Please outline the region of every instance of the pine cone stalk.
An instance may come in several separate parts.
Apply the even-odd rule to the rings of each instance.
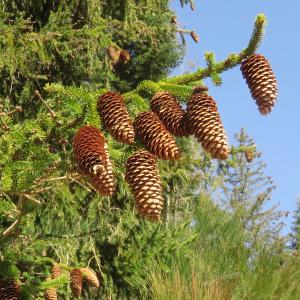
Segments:
[[[129,157],[126,163],[126,173],[125,178],[131,189],[133,193],[135,204],[138,214],[144,217],[149,220],[154,221],[158,221],[160,218],[161,211],[163,207],[162,188],[161,182],[156,165],[156,161],[155,156],[148,152],[143,150],[141,150]]]
[[[137,116],[134,122],[134,126],[136,135],[138,139],[142,142],[146,149],[160,158],[167,160],[176,160],[180,158],[180,152],[173,137],[172,136],[161,122],[158,117],[155,113],[150,111],[141,113]]]
[[[97,104],[98,111],[100,115],[105,130],[107,130],[116,140],[125,144],[130,144],[134,143],[135,136],[133,126],[124,102],[124,98],[121,94],[114,92],[107,92],[99,97]]]
[[[152,97],[151,102],[151,110],[156,113],[159,118],[164,125],[170,133],[176,136],[182,137],[183,136],[187,136],[190,134],[190,130],[187,116],[185,112],[181,107],[175,96],[174,96],[168,92],[158,92]]]
[[[209,153],[210,153],[213,158],[222,159],[222,160],[227,159],[229,153],[229,149],[226,134],[224,129],[218,112],[216,103],[213,98],[206,93],[205,89],[201,89],[201,87],[196,87],[188,103],[187,111],[194,135],[201,144],[204,149]]]
[[[274,106],[276,101],[278,88],[277,87],[277,81],[272,69],[267,59],[262,55],[258,54],[254,54],[242,61],[241,66],[241,70],[244,78],[245,78],[253,99],[255,100],[259,110],[262,115],[266,115],[270,113]]]
[[[111,162],[110,161],[104,136],[100,130],[94,127],[90,126],[84,126],[78,130],[73,140],[73,149],[76,161],[81,172],[88,177],[90,183],[101,195],[106,196],[111,196],[114,192],[114,181]]]

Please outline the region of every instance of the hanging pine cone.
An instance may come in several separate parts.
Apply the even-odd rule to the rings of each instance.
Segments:
[[[111,45],[107,47],[107,53],[109,57],[112,64],[113,65],[117,64],[118,63],[121,51],[115,47]]]
[[[11,280],[0,280],[0,299],[3,300],[21,300],[21,291],[19,285],[15,282]]]
[[[241,69],[243,76],[246,80],[252,96],[256,101],[259,110],[262,115],[266,115],[271,112],[275,104],[277,96],[277,82],[276,78],[268,61],[263,55],[258,54],[254,54],[242,61],[241,65]]]
[[[133,127],[127,110],[124,101],[123,97],[119,93],[113,92],[108,92],[99,97],[97,104],[98,111],[102,120],[104,128],[118,141],[126,144],[130,144],[134,143],[135,136]]]
[[[151,102],[151,110],[156,113],[159,118],[164,125],[170,133],[176,136],[182,137],[183,136],[188,136],[190,133],[190,129],[188,119],[186,114],[175,97],[168,92],[158,92],[152,97]]]
[[[50,288],[46,289],[44,293],[45,299],[46,300],[57,300],[57,289],[55,288]]]
[[[156,221],[160,219],[161,211],[163,207],[162,186],[160,178],[157,169],[155,156],[150,153],[142,150],[137,152],[133,156],[129,157],[126,163],[126,173],[125,178],[131,189],[133,194],[137,211],[141,216],[143,216],[149,220]]]
[[[61,269],[59,265],[58,264],[54,264],[52,267],[51,272],[51,278],[54,279],[60,276],[61,276]]]
[[[81,172],[88,177],[91,184],[101,195],[108,196],[112,195],[114,191],[114,180],[112,170],[112,166],[110,161],[106,143],[103,135],[100,130],[94,127],[90,126],[85,126],[80,128],[76,134],[73,141],[73,149],[76,161],[78,165]]]
[[[199,36],[195,33],[197,32],[191,31],[190,36],[191,34],[191,36],[194,41],[194,42],[198,43],[200,39],[199,40]]]
[[[121,51],[119,58],[119,62],[123,64],[127,64],[130,60],[131,58],[130,53],[126,50],[125,49]]]
[[[82,274],[86,281],[87,281],[88,285],[98,288],[100,287],[100,284],[96,274],[92,269],[88,268],[81,268],[80,270]]]
[[[171,24],[172,24],[176,25],[177,23],[177,19],[175,15],[171,17]]]
[[[248,150],[246,150],[244,151],[245,157],[248,163],[251,163],[253,161],[254,157],[253,151],[250,149]]]
[[[222,159],[227,159],[229,151],[227,139],[219,114],[217,110],[217,106],[213,98],[205,93],[200,88],[196,87],[188,103],[187,111],[191,125],[193,129],[194,134],[205,150],[210,153],[213,158]]]
[[[168,160],[176,160],[180,158],[180,154],[179,149],[176,144],[172,136],[161,122],[155,113],[151,112],[144,112],[139,114],[136,118],[134,122],[134,126],[136,134],[139,140],[143,143],[147,150],[156,155],[160,158]]]
[[[81,269],[73,269],[70,273],[70,285],[72,292],[74,296],[74,297],[78,298],[81,294],[82,290],[82,274],[80,270]]]

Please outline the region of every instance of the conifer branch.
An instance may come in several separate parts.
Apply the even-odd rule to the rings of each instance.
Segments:
[[[135,93],[142,94],[146,93],[151,94],[163,90],[169,91],[177,95],[178,95],[181,88],[181,96],[190,91],[189,85],[197,83],[203,79],[209,77],[211,77],[215,85],[220,85],[222,82],[221,78],[219,74],[230,69],[235,67],[241,63],[243,59],[244,59],[255,52],[259,46],[264,34],[264,30],[267,22],[266,18],[263,14],[259,14],[256,18],[253,31],[247,47],[237,54],[231,54],[223,61],[216,62],[214,53],[210,52],[206,53],[205,56],[208,66],[205,68],[199,68],[196,72],[188,74],[176,76],[171,78],[165,79],[156,83],[148,80],[140,83],[136,89],[128,93],[132,94]]]
[[[238,54],[230,54],[225,60],[215,63],[213,69],[210,65],[206,68],[199,68],[196,72],[189,74],[177,76],[166,80],[164,81],[168,83],[181,84],[188,84],[202,79],[211,76],[212,72],[216,72],[219,74],[240,64],[242,60],[256,51],[259,46],[264,34],[264,30],[266,23],[266,18],[263,14],[259,14],[256,18],[254,25],[254,27],[251,38],[247,47]]]
[[[39,287],[42,291],[43,290],[50,288],[63,286],[69,283],[69,277],[66,275],[64,274],[54,279],[49,279],[40,283]]]

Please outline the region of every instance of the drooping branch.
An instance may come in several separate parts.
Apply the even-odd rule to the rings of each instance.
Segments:
[[[148,81],[146,85],[142,82],[135,91],[140,92],[145,88],[154,92],[157,86],[165,84],[167,88],[166,84],[183,85],[190,85],[194,83],[198,82],[205,78],[209,77],[214,76],[235,67],[241,63],[243,59],[252,54],[256,51],[259,46],[264,34],[264,30],[267,21],[265,16],[263,14],[259,14],[256,18],[254,26],[253,32],[247,47],[237,54],[230,54],[225,60],[218,62],[214,62],[210,64],[205,68],[199,68],[196,72],[177,76],[171,78],[165,79],[155,85],[153,85],[154,89],[152,89],[152,85]],[[209,55],[207,58],[210,59]],[[210,55],[210,53],[207,54]]]
[[[199,68],[196,72],[189,74],[177,76],[169,79],[165,80],[165,82],[177,84],[188,84],[202,79],[210,76],[212,72],[221,73],[236,66],[240,64],[243,59],[252,54],[256,51],[259,46],[264,34],[264,29],[267,21],[265,16],[263,14],[259,14],[256,18],[254,26],[253,32],[247,47],[238,54],[230,54],[225,60],[215,63],[213,67],[209,65],[207,68]]]

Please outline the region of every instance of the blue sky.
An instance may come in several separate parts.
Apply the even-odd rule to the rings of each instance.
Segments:
[[[196,11],[191,11],[188,6],[182,9],[178,0],[173,0],[172,7],[176,12],[178,22],[183,24],[179,27],[196,31],[200,38],[200,42],[196,44],[186,35],[187,44],[186,55],[182,64],[171,74],[178,74],[189,71],[195,71],[197,67],[206,65],[202,54],[207,51],[214,51],[218,60],[223,60],[229,53],[238,52],[246,46],[251,35],[255,16],[259,13],[264,13],[268,20],[265,37],[258,51],[268,59],[278,80],[279,91],[278,102],[269,116],[261,116],[244,80],[238,67],[222,74],[223,82],[222,87],[213,87],[209,78],[205,82],[210,88],[210,93],[215,99],[218,104],[219,110],[230,141],[233,142],[233,136],[242,127],[246,128],[248,135],[255,140],[258,150],[263,153],[262,158],[267,164],[266,174],[272,177],[278,187],[272,195],[272,203],[280,203],[279,209],[291,211],[289,218],[285,219],[288,224],[285,233],[289,230],[296,205],[296,201],[300,196],[300,178],[299,174],[300,160],[300,102],[298,98],[300,82],[298,71],[300,67],[299,59],[300,49],[300,0],[285,1],[241,0],[196,0]],[[196,67],[191,69],[191,63]]]

